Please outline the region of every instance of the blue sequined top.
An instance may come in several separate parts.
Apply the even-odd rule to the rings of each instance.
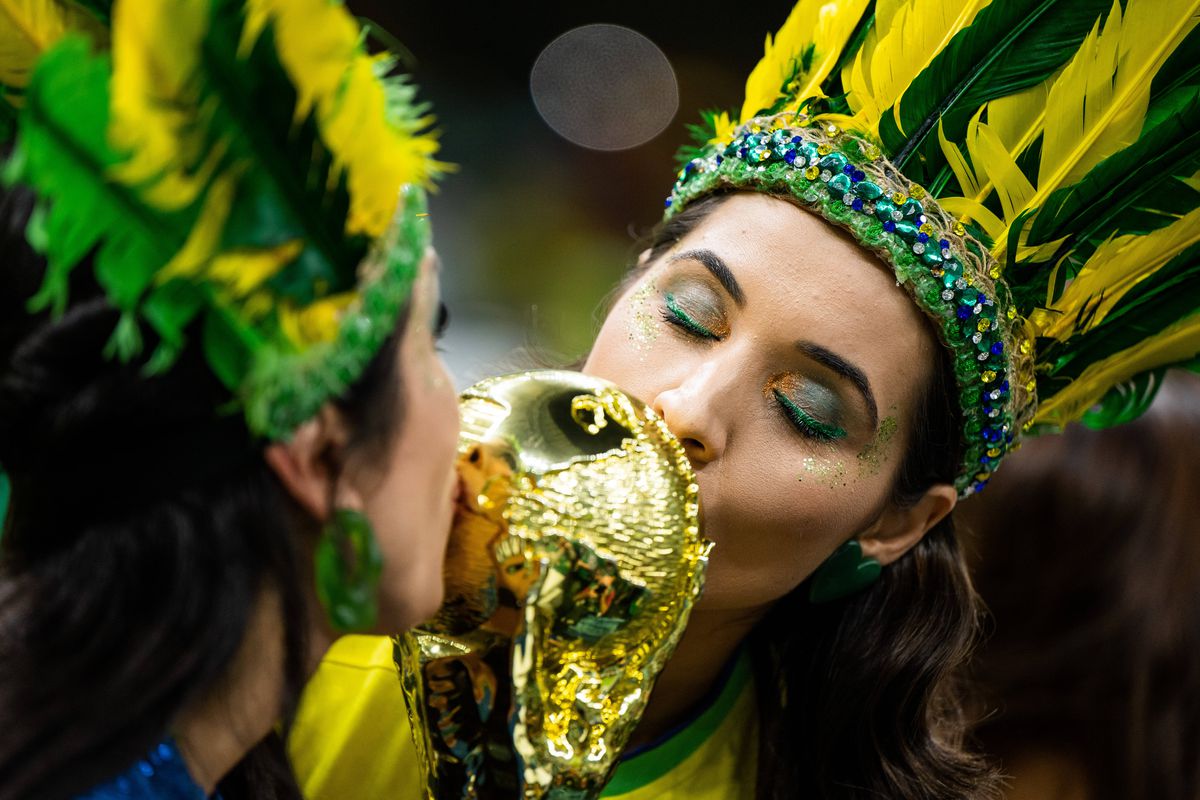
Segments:
[[[166,739],[121,775],[78,796],[75,800],[209,800],[204,792],[192,779],[177,747],[172,739]],[[219,800],[219,796],[214,796],[214,800]]]

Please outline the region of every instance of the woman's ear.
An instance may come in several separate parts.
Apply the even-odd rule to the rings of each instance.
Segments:
[[[346,507],[354,506],[353,499],[340,496],[350,489],[334,484],[345,482],[339,480],[345,461],[345,451],[349,438],[349,431],[343,415],[332,404],[326,403],[314,417],[298,427],[289,440],[272,443],[264,451],[264,458],[290,495],[309,513],[318,520],[324,521],[332,513],[334,505]]]
[[[867,531],[858,537],[864,556],[872,558],[884,565],[894,562],[916,545],[924,535],[953,510],[957,501],[957,492],[951,484],[935,484],[915,504],[903,508],[892,506]]]

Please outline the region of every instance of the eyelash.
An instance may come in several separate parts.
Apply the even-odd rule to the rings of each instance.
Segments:
[[[669,293],[665,295],[666,308],[662,312],[662,317],[667,323],[671,324],[692,335],[705,340],[716,341],[719,337],[700,324],[689,315],[677,304],[673,295]]]
[[[813,417],[792,401],[781,391],[774,389],[773,394],[784,414],[796,429],[806,436],[818,441],[829,443],[846,437],[846,431],[839,426],[823,423]]]

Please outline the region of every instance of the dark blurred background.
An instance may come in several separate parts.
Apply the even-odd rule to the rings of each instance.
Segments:
[[[349,0],[351,10],[392,32],[412,54],[409,68],[426,100],[432,102],[442,134],[442,158],[458,166],[430,203],[436,243],[444,265],[443,291],[453,317],[445,353],[461,386],[520,364],[519,350],[528,348],[567,362],[585,352],[599,323],[596,310],[636,254],[636,241],[658,221],[675,175],[675,150],[689,140],[685,125],[699,121],[699,109],[740,107],[745,78],[761,56],[765,33],[781,25],[791,8],[791,2],[751,4],[620,2],[601,4],[560,3],[506,8],[496,4],[432,3],[404,4],[379,0]],[[625,149],[597,150],[572,143],[549,127],[531,93],[531,76],[540,54],[560,36],[580,27],[599,24],[618,27],[585,30],[548,51],[537,81],[541,109],[575,139],[590,132],[605,146],[623,146],[619,130],[631,131],[627,139],[653,138]],[[658,47],[658,51],[621,28],[632,29]]]

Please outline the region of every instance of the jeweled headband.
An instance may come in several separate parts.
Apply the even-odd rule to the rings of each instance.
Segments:
[[[1200,343],[1200,82],[1193,55],[1200,46],[1196,1],[1058,2],[1031,4],[955,0],[938,5],[936,21],[918,16],[930,10],[912,0],[800,0],[748,79],[740,115],[711,113],[693,130],[699,145],[682,152],[683,168],[667,201],[667,219],[698,198],[726,188],[783,195],[849,232],[864,247],[879,255],[930,320],[952,356],[963,417],[963,460],[955,484],[961,496],[980,490],[1020,437],[1058,429],[1075,419],[1100,428],[1132,419],[1150,404],[1165,368],[1197,365]]]

